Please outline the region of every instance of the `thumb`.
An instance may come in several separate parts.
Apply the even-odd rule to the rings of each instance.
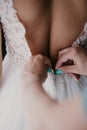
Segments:
[[[50,67],[52,67],[52,66],[51,62],[49,58],[45,56],[44,59],[45,57],[45,64]]]
[[[77,67],[75,66],[77,65],[69,65],[67,66],[63,66],[59,68],[61,70],[65,73],[70,73],[79,74],[79,71]]]

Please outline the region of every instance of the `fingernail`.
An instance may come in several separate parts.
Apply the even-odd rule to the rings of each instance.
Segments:
[[[47,71],[49,73],[54,73],[53,69],[52,68],[48,68]]]
[[[74,77],[72,78],[77,82],[80,80]]]
[[[59,69],[60,70],[56,70],[55,73],[55,74],[59,75],[63,74],[63,71]]]
[[[75,77],[73,77],[75,81],[79,81],[80,75],[76,74]]]

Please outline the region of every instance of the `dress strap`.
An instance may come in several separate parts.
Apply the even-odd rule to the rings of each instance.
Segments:
[[[1,20],[3,16],[3,18],[6,17],[7,14],[10,13],[11,13],[11,9],[13,6],[13,0],[0,0],[0,14]]]
[[[79,36],[74,43],[75,44],[81,45],[81,46],[85,44],[87,44],[87,21],[84,26],[84,28],[80,35]]]

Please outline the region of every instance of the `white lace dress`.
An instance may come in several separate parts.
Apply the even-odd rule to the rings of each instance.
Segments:
[[[0,90],[0,130],[26,130],[24,123],[22,109],[20,94],[21,92],[21,87],[20,82],[21,71],[24,65],[28,60],[31,55],[30,48],[29,50],[25,36],[26,31],[23,25],[19,20],[17,16],[17,11],[14,9],[13,2],[12,0],[0,0],[0,15],[2,26],[3,28],[6,41],[6,44],[7,54],[3,62],[3,70],[2,74],[3,76],[1,85]],[[43,84],[44,88],[50,96],[61,101],[66,100],[64,99],[70,98],[76,94],[82,91],[87,85],[87,77],[83,76],[82,76],[78,82],[75,81],[70,77],[66,74],[60,75],[60,76],[49,73],[48,76],[48,77],[44,85]],[[79,43],[77,44],[84,43],[86,40],[87,42],[87,22],[84,27],[83,33],[81,34],[79,38],[77,38],[75,43]]]

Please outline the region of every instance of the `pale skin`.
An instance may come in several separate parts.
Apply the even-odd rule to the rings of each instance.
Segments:
[[[50,58],[53,67],[54,69],[58,58],[58,53],[61,49],[69,47],[81,32],[85,23],[87,20],[87,1],[85,0],[77,0],[79,1],[73,0],[69,0],[65,1],[59,0],[49,0],[47,5],[47,0],[14,0],[14,5],[18,12],[17,14],[20,20],[23,24],[25,26],[26,32],[26,37],[27,41],[32,53],[32,55],[35,55],[40,53]],[[31,127],[33,127],[33,122],[35,127],[35,128],[32,129],[38,130],[43,128],[44,130],[44,126],[47,130],[54,128],[53,129],[67,130],[79,129],[85,130],[86,127],[85,118],[80,105],[78,97],[77,97],[68,103],[63,104],[65,110],[62,109],[60,109],[62,105],[61,106],[57,105],[55,101],[51,100],[44,92],[42,88],[42,84],[40,80],[36,83],[38,79],[36,75],[35,78],[33,74],[33,80],[35,80],[35,84],[31,83],[31,87],[27,88],[26,86],[25,92],[26,96],[24,96],[25,105],[28,105],[30,111],[29,113],[26,109],[26,115],[30,114],[28,115],[32,118],[29,119],[27,116],[28,120],[26,121],[31,121]],[[73,108],[78,115],[79,119],[80,120],[77,120],[76,115],[72,114],[72,113]],[[55,122],[49,119],[55,118],[55,121],[57,117],[59,117],[59,121]],[[72,122],[68,122],[72,117],[74,123],[75,122],[76,122],[74,127]],[[36,104],[38,105],[37,107],[41,108],[37,111],[35,110],[36,108]],[[31,93],[30,92],[28,96],[27,93],[26,93],[28,89],[32,92]],[[66,128],[60,128],[64,125],[60,123],[63,122],[65,127]],[[26,81],[27,86],[29,85],[31,81],[28,82]],[[65,111],[65,115],[63,115],[61,115],[63,111],[64,111]],[[34,113],[35,117],[36,118],[32,117],[32,113]],[[26,73],[26,76],[29,76],[30,73]],[[66,115],[67,112],[68,111],[70,116]],[[51,125],[47,125],[49,120]],[[32,98],[32,94],[36,97]],[[32,104],[30,104],[26,103],[27,101]],[[29,98],[30,100],[26,100],[26,98]],[[66,121],[66,116],[69,119],[67,120]],[[82,126],[77,126],[77,124],[79,124]],[[75,107],[73,103],[77,105]],[[55,113],[52,116],[51,113]],[[45,105],[43,107],[43,104],[47,104]],[[66,125],[66,124],[70,124],[71,125]],[[26,77],[27,81],[28,77]],[[77,103],[76,101],[78,101],[78,105]],[[30,110],[30,106],[31,105],[31,109]],[[43,114],[42,110],[44,110]],[[34,104],[31,103],[34,102]],[[60,112],[62,110],[61,114]],[[1,42],[1,37],[0,40]],[[31,97],[26,97],[29,96]],[[36,114],[39,113],[38,115]],[[41,115],[39,114],[42,113]],[[48,117],[46,116],[49,115]],[[65,116],[65,120],[64,119]]]
[[[52,66],[54,69],[58,58],[58,52],[63,49],[69,47],[79,35],[83,29],[84,25],[87,20],[87,0],[45,0],[14,0],[14,7],[17,11],[17,14],[19,19],[22,23],[24,26],[26,30],[26,39],[32,53],[32,55],[42,54],[46,56],[51,60]],[[1,33],[0,35],[0,42],[1,40]],[[1,65],[0,63],[0,68],[2,68]],[[1,50],[0,49],[0,54],[1,54]]]
[[[87,75],[87,50],[85,50],[81,47],[80,47],[77,45],[73,45],[72,47],[64,49],[63,50],[59,52],[59,60],[56,65],[56,69],[60,69],[65,73],[73,73],[83,75]],[[74,61],[74,65],[73,65],[69,66],[71,65],[65,66],[61,66],[64,61],[68,61],[66,60],[73,60]]]
[[[32,55],[41,54],[42,54],[50,58],[53,67],[54,69],[58,58],[58,54],[59,50],[61,50],[70,46],[79,35],[83,29],[84,25],[87,20],[87,0],[45,0],[14,0],[14,5],[18,12],[17,12],[19,19],[23,24],[26,30],[26,37],[27,41],[32,53]]]
[[[22,97],[25,119],[26,124],[28,129],[30,128],[33,130],[73,130],[87,130],[87,118],[83,108],[81,97],[80,95],[75,97],[70,100],[65,101],[62,103],[61,103],[50,98],[44,91],[42,86],[43,80],[44,78],[45,80],[47,75],[46,68],[46,64],[50,65],[49,64],[49,60],[40,55],[35,56],[31,57],[30,61],[26,65],[23,71],[22,80],[23,89],[22,93]],[[84,74],[83,70],[84,70],[81,66],[82,65],[84,65],[83,61],[81,64],[79,61],[80,61],[83,60],[83,57],[87,56],[82,49],[80,50],[84,53],[83,54],[78,52],[78,50],[75,54],[76,57],[75,62],[77,59],[75,66],[80,66],[80,68],[81,70],[78,74],[82,73]],[[87,64],[86,64],[85,69],[87,69]],[[87,62],[87,58],[86,60],[86,62],[84,58],[85,63]],[[78,57],[79,55],[81,56],[82,54],[82,57]],[[74,61],[74,57],[72,60]],[[68,58],[69,57],[65,58],[68,59]],[[79,63],[78,65],[78,61]],[[72,58],[72,55],[71,56]],[[74,71],[75,73],[75,70]],[[86,74],[87,76],[87,73]]]

